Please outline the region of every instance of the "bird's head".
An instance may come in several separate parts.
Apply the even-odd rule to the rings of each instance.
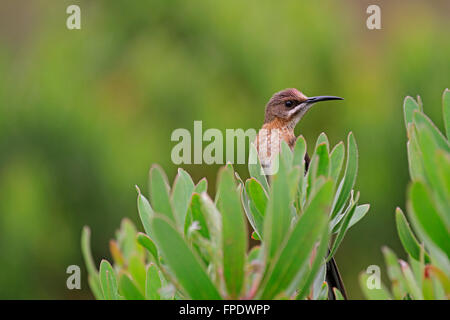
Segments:
[[[274,94],[266,105],[265,118],[264,123],[269,123],[275,120],[280,120],[287,125],[291,126],[293,128],[308,110],[317,102],[329,100],[343,100],[343,98],[332,96],[325,96],[307,97],[297,89],[293,88],[289,88],[281,91]]]

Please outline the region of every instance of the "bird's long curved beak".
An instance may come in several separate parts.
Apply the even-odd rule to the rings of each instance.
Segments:
[[[290,115],[292,116],[296,116],[298,120],[316,103],[321,101],[334,100],[344,100],[343,98],[335,96],[317,96],[315,97],[311,97],[304,101],[296,107],[290,111]]]
[[[344,100],[343,98],[335,96],[315,96],[317,97],[312,97],[308,98],[305,102],[309,104],[311,104],[322,101],[333,100]]]

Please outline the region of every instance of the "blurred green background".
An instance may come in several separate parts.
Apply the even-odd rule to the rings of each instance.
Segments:
[[[161,163],[172,181],[177,170],[171,161],[171,132],[177,128],[193,129],[193,120],[203,120],[203,128],[259,128],[263,122],[265,104],[273,93],[287,87],[297,87],[308,95],[332,94],[345,97],[345,102],[324,104],[313,109],[297,127],[296,132],[305,136],[311,148],[320,132],[325,131],[333,145],[346,138],[348,131],[355,132],[360,154],[357,187],[361,192],[361,203],[372,203],[367,217],[350,231],[338,253],[337,260],[351,298],[363,298],[357,283],[357,274],[372,264],[384,265],[380,250],[382,245],[389,245],[404,258],[394,225],[395,206],[404,207],[408,175],[402,105],[404,95],[421,95],[427,113],[441,129],[441,94],[450,84],[450,1],[348,1],[332,0],[310,1],[266,1],[262,0],[192,1],[171,0],[147,1],[104,0],[86,1],[3,0],[0,12],[0,298],[39,298],[46,299],[91,298],[79,245],[82,225],[91,225],[95,258],[109,257],[108,244],[123,217],[129,217],[141,227],[137,216],[135,183],[147,189],[147,172],[152,163]],[[83,266],[82,291],[66,289],[66,267],[72,264]],[[184,165],[196,181],[206,175],[213,193],[217,166]],[[379,4],[382,10],[382,30],[369,31],[366,26],[368,4]],[[74,3],[81,7],[82,30],[66,29],[66,7]],[[237,166],[242,176],[246,176],[245,166]]]

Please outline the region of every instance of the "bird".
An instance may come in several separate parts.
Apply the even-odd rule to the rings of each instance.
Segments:
[[[265,116],[263,126],[257,135],[254,143],[258,153],[258,157],[265,173],[269,178],[272,173],[273,160],[276,154],[280,153],[281,141],[284,140],[293,151],[297,138],[294,132],[296,126],[302,118],[312,106],[319,102],[333,100],[343,100],[343,98],[335,96],[320,96],[308,97],[295,88],[289,88],[278,92],[273,95],[268,102],[265,109]],[[328,295],[329,299],[336,299],[332,288],[336,288],[341,292],[345,299],[347,299],[345,288],[334,258],[331,258],[326,264],[326,281],[329,287]],[[309,167],[310,158],[305,152],[305,175]]]

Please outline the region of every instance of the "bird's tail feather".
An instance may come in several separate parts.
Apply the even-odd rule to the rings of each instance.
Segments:
[[[337,288],[346,300],[347,300],[347,296],[345,288],[334,258],[331,258],[326,264],[326,281],[328,284],[329,289],[328,296],[330,300],[336,300],[335,293],[334,295],[333,288]]]

